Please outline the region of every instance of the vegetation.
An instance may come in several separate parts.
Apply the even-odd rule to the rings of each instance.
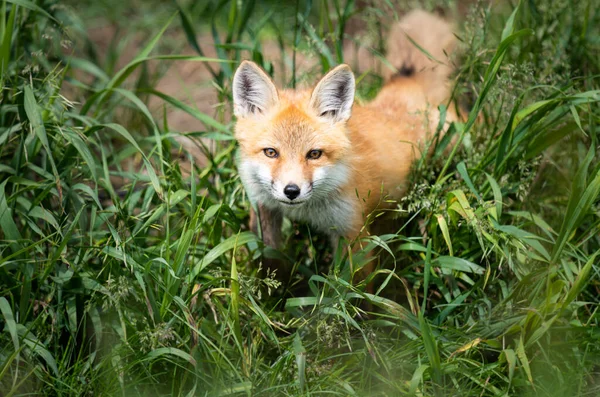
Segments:
[[[443,10],[459,21],[455,99],[469,109],[464,123],[451,125],[445,139],[436,142],[433,156],[416,163],[411,190],[395,211],[402,225],[395,233],[369,237],[358,256],[330,252],[325,237],[311,234],[307,226],[286,222],[287,245],[281,253],[267,248],[247,229],[249,205],[236,172],[230,112],[230,81],[237,61],[251,58],[270,72],[284,70],[288,85],[313,78],[350,56],[342,41],[368,43],[375,57],[382,52],[387,22],[416,5],[409,0],[394,8],[387,1],[301,1],[282,6],[270,1],[142,2],[95,2],[89,6],[45,0],[3,0],[0,30],[1,99],[0,104],[0,384],[1,395],[243,395],[588,396],[599,395],[600,341],[598,308],[600,280],[600,158],[597,153],[600,116],[600,10],[593,1],[538,0],[495,6],[479,1],[460,13],[454,2],[426,1],[421,7]],[[207,65],[220,105],[208,113],[157,90],[157,82],[167,67],[187,60]],[[112,19],[121,28],[104,52],[85,34],[98,17]],[[352,274],[363,266],[370,250],[377,260],[376,295],[366,293],[366,283],[351,284]],[[295,269],[284,283],[257,271],[262,259],[277,256]],[[357,70],[360,101],[374,96],[382,82],[375,70]],[[197,119],[197,130],[173,130],[166,115],[166,106]],[[277,60],[265,56],[264,39],[286,53]],[[314,67],[301,68],[301,55],[319,60]],[[164,112],[150,112],[151,99],[164,103]],[[180,144],[182,136],[198,139],[193,149]],[[363,35],[347,33],[353,23],[364,26]],[[215,60],[205,55],[216,44]]]

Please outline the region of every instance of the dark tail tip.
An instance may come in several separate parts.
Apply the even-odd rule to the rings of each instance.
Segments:
[[[397,73],[393,75],[392,79],[403,77],[409,77],[414,75],[415,71],[414,67],[410,65],[402,64],[402,66],[398,68],[398,72]]]

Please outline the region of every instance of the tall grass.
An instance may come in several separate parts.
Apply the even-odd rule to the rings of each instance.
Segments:
[[[113,41],[103,57],[81,30],[103,4],[74,9],[49,1],[2,1],[0,60],[2,88],[0,108],[0,376],[1,395],[368,395],[553,396],[598,394],[598,324],[600,173],[598,155],[600,11],[591,2],[543,1],[493,6],[477,1],[460,20],[455,96],[469,110],[463,123],[454,123],[430,156],[417,163],[411,177],[412,187],[396,211],[402,225],[395,233],[369,237],[357,256],[329,251],[326,239],[295,223],[285,222],[286,246],[280,253],[268,248],[247,228],[249,205],[237,176],[232,125],[222,107],[209,114],[156,90],[164,64],[191,60],[205,64],[219,93],[217,100],[230,106],[230,81],[238,61],[251,58],[271,73],[284,73],[291,87],[347,59],[345,42],[353,41],[343,27],[364,16],[366,27],[394,12],[388,2],[295,2],[281,9],[272,1],[217,1],[182,3],[176,6],[153,2],[121,23],[150,33],[133,55],[122,52],[126,38]],[[198,131],[175,131],[166,118],[151,112],[147,104],[151,96],[198,120]],[[352,272],[365,264],[369,250],[375,254],[377,292],[369,295],[365,283],[352,284]],[[295,271],[283,282],[257,271],[263,258],[283,259]],[[359,70],[359,101],[371,97],[382,81],[375,71]],[[180,137],[202,138],[198,145],[206,162],[180,145]],[[278,62],[264,56],[263,40],[273,40],[283,54]],[[296,52],[315,56],[315,70],[300,69]],[[195,55],[163,45],[185,39]],[[372,31],[372,54],[378,54],[384,35]],[[455,3],[430,1],[425,8],[445,7],[452,15]],[[205,56],[215,45],[216,60]],[[365,314],[366,300],[374,309]]]

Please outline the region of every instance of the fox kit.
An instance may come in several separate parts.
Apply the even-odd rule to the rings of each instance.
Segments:
[[[422,154],[420,150],[439,120],[437,105],[449,99],[447,80],[451,68],[430,60],[408,41],[406,33],[418,43],[422,41],[429,44],[428,53],[441,57],[454,46],[454,37],[448,24],[436,17],[421,11],[409,13],[393,30],[388,45],[388,57],[400,71],[395,75],[387,75],[387,82],[375,100],[363,106],[354,103],[355,79],[350,67],[343,65],[336,67],[320,80],[312,91],[278,90],[268,76],[254,63],[245,61],[238,67],[233,80],[234,113],[237,118],[235,134],[240,146],[238,163],[240,176],[250,199],[259,209],[260,220],[252,214],[251,221],[255,229],[259,220],[265,244],[279,246],[282,216],[307,223],[336,240],[341,236],[352,239],[366,233],[364,226],[366,217],[375,210],[385,208],[388,201],[401,199],[406,190],[407,179],[412,162]],[[449,110],[447,119],[456,118],[455,114]]]

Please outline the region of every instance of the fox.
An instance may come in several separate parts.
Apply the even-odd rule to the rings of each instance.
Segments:
[[[423,148],[441,118],[437,106],[449,100],[451,93],[448,81],[452,68],[433,57],[441,58],[455,48],[455,38],[450,24],[434,15],[418,10],[408,14],[394,26],[388,39],[388,59],[396,68],[396,73],[386,73],[385,83],[375,99],[365,104],[355,103],[356,80],[350,67],[344,63],[330,70],[312,89],[278,89],[268,75],[252,61],[241,61],[232,81],[233,108],[236,121],[234,133],[239,146],[237,163],[240,178],[253,208],[250,215],[250,225],[255,232],[260,229],[265,244],[279,249],[281,245],[281,224],[283,217],[308,224],[318,231],[327,234],[335,247],[341,237],[354,241],[369,234],[369,227],[364,227],[369,214],[391,208],[405,195],[412,163],[424,154]],[[416,47],[406,36],[419,43],[425,43],[429,57]],[[449,108],[446,123],[457,121],[457,112]]]

